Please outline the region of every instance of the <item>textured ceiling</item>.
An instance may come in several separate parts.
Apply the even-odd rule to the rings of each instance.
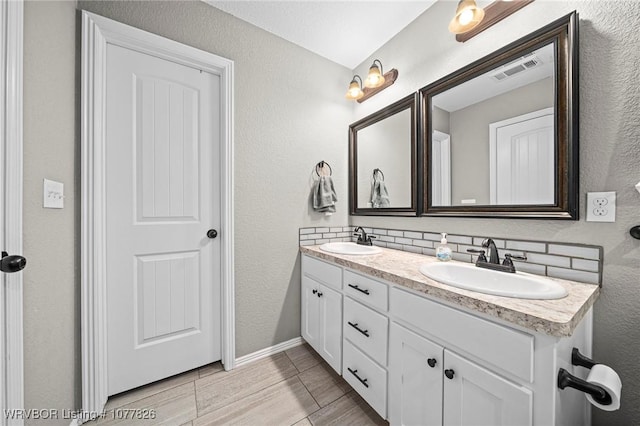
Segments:
[[[352,69],[356,67],[432,5],[437,0],[389,1],[330,1],[314,0],[248,1],[242,0],[230,1],[202,0],[207,3],[228,13],[333,61]]]

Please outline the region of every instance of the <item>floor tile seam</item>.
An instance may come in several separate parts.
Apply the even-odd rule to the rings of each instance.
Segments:
[[[296,375],[296,376],[303,386],[307,391],[318,406],[320,410],[321,409],[323,408],[311,391],[307,386],[304,381],[300,378],[300,374]],[[308,414],[311,415],[312,413]]]
[[[293,377],[297,377],[297,374],[282,379],[282,380],[273,383],[267,386],[256,391],[246,395],[239,399],[233,400],[229,402],[224,405],[219,407],[212,411],[202,414],[205,415],[211,413],[243,400],[264,390],[281,383]],[[196,398],[196,407],[197,417],[201,417],[200,410],[197,403],[198,398],[197,397],[198,390],[194,383],[194,394]],[[304,387],[304,383],[298,378],[303,385]]]
[[[222,369],[223,370],[219,370],[203,375],[202,376],[200,372],[198,372],[198,378],[193,381],[207,377],[212,376],[216,374],[226,372],[226,370]]]
[[[194,417],[190,419],[186,422],[182,423],[183,424],[191,422],[192,426],[193,425],[193,421],[198,418],[198,407],[196,395],[195,390],[195,384],[194,382],[193,392],[192,394],[193,402],[195,409],[195,417]]]
[[[302,372],[298,367],[294,361],[289,355],[286,350],[284,351],[283,351],[285,355],[293,365],[294,367],[298,372],[298,373],[302,373]]]
[[[193,383],[194,391],[195,395],[195,379],[190,381],[186,381],[163,389],[150,394],[148,394],[114,407],[110,407],[106,412],[112,411],[123,408],[134,403],[136,403],[148,398],[152,397],[171,390],[189,383]],[[107,402],[108,404],[108,399]],[[106,403],[105,406],[106,408]]]

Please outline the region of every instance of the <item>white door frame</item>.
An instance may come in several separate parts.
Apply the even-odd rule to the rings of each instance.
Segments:
[[[3,228],[3,238],[1,249],[13,254],[22,254],[23,136],[23,0],[0,0],[0,132],[0,147],[2,162],[0,169],[3,173],[4,198],[0,200],[0,224]],[[2,280],[5,285],[0,288],[0,312],[4,326],[0,331],[0,409],[20,410],[24,408],[23,371],[23,282],[22,273],[4,274]],[[2,410],[1,425],[22,425],[24,420],[18,419],[7,420]]]
[[[101,413],[107,400],[107,368],[106,267],[105,144],[106,78],[106,56],[107,44],[116,45],[211,73],[220,77],[221,115],[221,170],[222,222],[220,231],[222,259],[221,263],[222,343],[222,361],[226,370],[234,369],[235,355],[233,228],[233,61],[88,12],[82,11],[82,60],[81,189],[82,209],[81,242],[81,323],[82,345],[82,401],[83,417],[91,417]]]

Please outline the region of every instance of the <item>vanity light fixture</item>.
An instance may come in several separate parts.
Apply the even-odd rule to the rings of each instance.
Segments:
[[[460,0],[458,4],[454,18],[450,22],[448,27],[449,31],[455,34],[459,34],[467,32],[476,27],[483,20],[485,13],[483,9],[477,6],[475,0]]]
[[[369,73],[364,83],[359,75],[354,75],[350,83],[346,96],[347,99],[356,100],[361,103],[393,84],[397,78],[398,74],[397,70],[393,69],[383,74],[382,67],[382,63],[377,59],[375,59],[369,70]]]
[[[362,78],[358,75],[354,75],[350,84],[348,90],[346,94],[346,98],[352,100],[357,100],[361,99],[364,95],[362,88]],[[355,79],[357,78],[360,82]]]
[[[364,83],[365,87],[370,88],[375,88],[379,87],[383,85],[385,81],[385,77],[383,76],[382,69],[382,63],[377,59],[375,59],[369,70],[368,75]]]

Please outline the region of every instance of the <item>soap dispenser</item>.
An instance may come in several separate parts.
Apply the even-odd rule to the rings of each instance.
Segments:
[[[436,256],[438,260],[443,261],[447,261],[451,260],[452,256],[452,249],[448,246],[446,236],[448,235],[445,233],[441,233],[442,237],[440,244],[436,247]]]

